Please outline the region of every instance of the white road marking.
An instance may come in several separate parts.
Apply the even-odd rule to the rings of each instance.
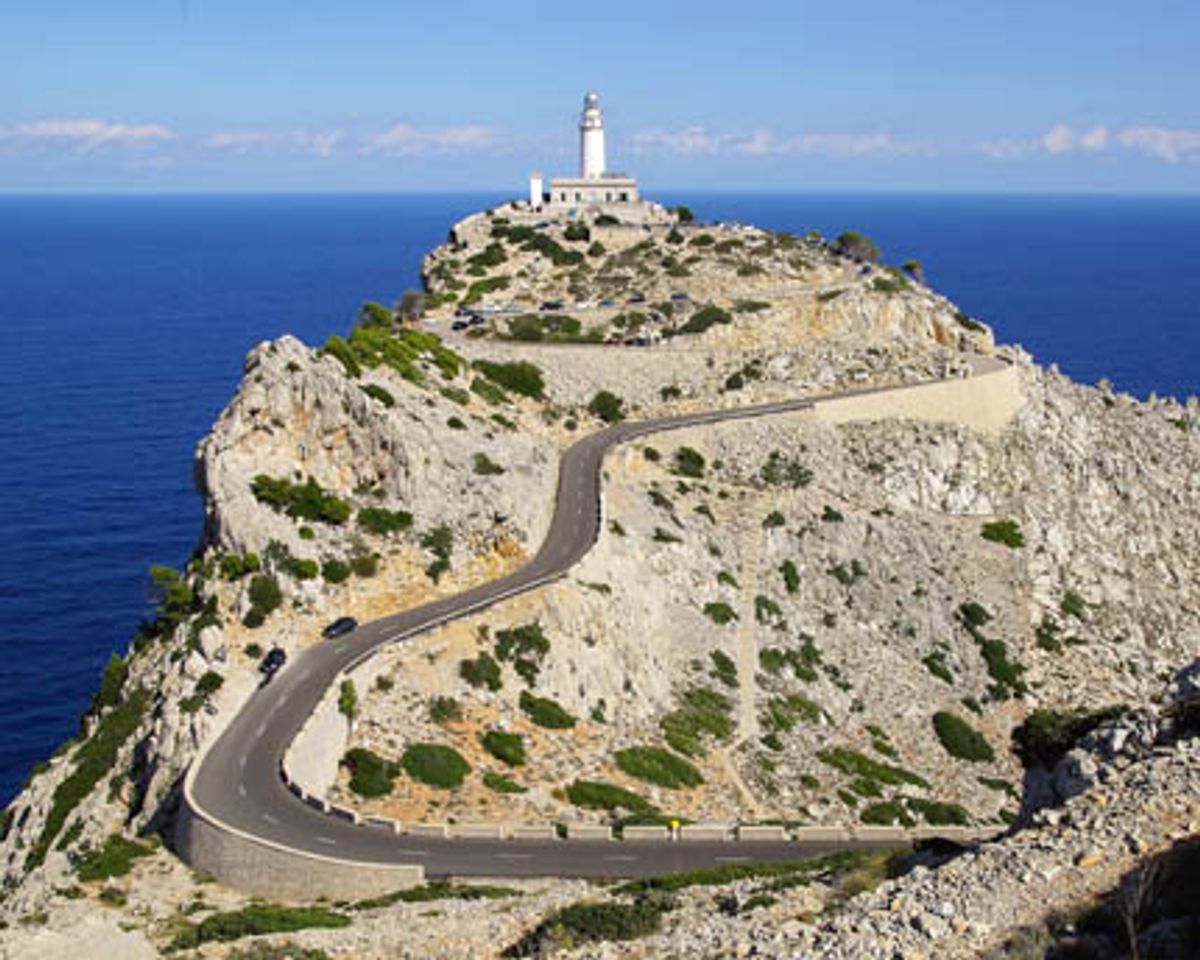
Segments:
[[[238,788],[238,792],[241,797],[244,798],[247,796],[246,790],[244,784],[239,783]]]
[[[715,860],[719,862],[751,862],[752,858],[743,856],[741,857],[716,857]]]
[[[273,824],[278,824],[277,819],[270,814],[264,812],[262,815],[262,819],[267,822]]]
[[[530,854],[502,853],[493,855],[498,859],[515,860],[523,860],[532,859],[534,855]]]
[[[288,693],[283,693],[285,694],[281,695],[278,701],[278,706],[281,707],[287,702],[288,698]]]
[[[603,859],[607,861],[622,861],[620,862],[636,861],[638,857],[631,855],[614,855],[612,856],[607,856]]]
[[[247,755],[242,755],[239,760],[239,767],[243,770],[245,768],[247,761]]]
[[[321,836],[316,836],[316,841],[324,843],[328,845],[336,845],[337,841],[333,839],[327,837]]]
[[[306,679],[312,672],[311,667],[304,670],[301,674],[299,679],[302,681]]]
[[[256,732],[256,736],[260,738],[265,734],[267,723],[264,721],[258,728]]]

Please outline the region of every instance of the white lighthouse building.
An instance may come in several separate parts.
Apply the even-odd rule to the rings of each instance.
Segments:
[[[607,166],[603,117],[597,93],[589,92],[585,97],[579,125],[580,143],[580,169],[577,177],[551,179],[548,191],[544,186],[541,174],[537,172],[530,177],[530,206],[535,209],[545,209],[555,213],[581,214],[590,208],[602,213],[608,208],[628,208],[641,206],[636,179],[623,174],[608,171]]]

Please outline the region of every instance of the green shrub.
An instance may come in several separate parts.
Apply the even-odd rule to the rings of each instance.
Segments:
[[[319,572],[319,565],[315,560],[307,558],[296,558],[292,557],[287,565],[287,573],[297,580],[308,580],[316,578]]]
[[[655,810],[654,806],[642,797],[623,788],[603,781],[586,781],[576,780],[567,786],[565,791],[568,801],[578,807],[611,811],[620,809],[636,813],[647,813]]]
[[[726,625],[738,619],[738,616],[731,606],[723,602],[706,602],[702,612],[718,625]]]
[[[698,769],[686,760],[660,747],[643,745],[626,748],[616,752],[614,758],[620,770],[630,776],[670,789],[700,786],[704,780]]]
[[[981,605],[974,601],[963,603],[959,608],[959,617],[962,623],[969,629],[977,629],[981,627],[992,619],[991,614]]]
[[[117,834],[111,834],[101,847],[86,854],[76,865],[76,871],[80,880],[85,882],[128,875],[136,860],[151,855],[153,851],[149,848]]]
[[[463,715],[460,704],[454,697],[442,695],[436,695],[431,698],[429,706],[430,719],[434,722],[440,724],[461,720]]]
[[[474,282],[470,284],[462,300],[463,304],[474,304],[488,294],[507,289],[510,285],[511,281],[508,276],[501,275],[493,277],[488,277]]]
[[[441,395],[452,402],[461,406],[465,406],[469,404],[470,400],[470,395],[468,391],[458,387],[447,385],[440,388]]]
[[[332,356],[342,364],[345,374],[354,379],[360,378],[362,370],[354,351],[342,337],[335,335],[329,337],[320,351],[322,355]]]
[[[342,560],[334,558],[325,560],[321,567],[321,575],[325,581],[336,584],[341,583],[348,579],[351,574],[351,570],[349,564]]]
[[[287,907],[263,903],[253,903],[239,910],[213,914],[197,924],[189,924],[179,931],[166,947],[166,952],[195,949],[209,942],[227,942],[250,936],[291,932],[313,928],[345,928],[352,922],[348,916],[321,906]]]
[[[350,504],[321,488],[311,476],[302,484],[295,484],[285,478],[274,478],[265,474],[259,474],[252,480],[251,489],[256,499],[275,510],[293,518],[339,525],[349,519],[351,511]]]
[[[489,456],[484,452],[476,452],[473,457],[473,469],[475,474],[483,476],[499,475],[505,473],[505,468],[491,460]]]
[[[426,574],[436,583],[440,580],[440,576],[450,569],[450,562],[453,545],[453,533],[447,525],[442,524],[429,530],[422,534],[419,542],[422,548],[433,554],[434,560],[425,570]]]
[[[96,713],[119,702],[121,693],[128,675],[128,664],[125,658],[121,657],[114,652],[110,656],[103,670],[99,689],[92,697],[91,712]]]
[[[658,900],[639,900],[629,904],[617,902],[587,903],[574,904],[552,913],[505,951],[503,957],[549,956],[562,948],[591,943],[634,940],[659,931],[666,906]]]
[[[348,718],[353,719],[357,712],[358,704],[355,686],[352,679],[342,680],[339,690],[338,707],[339,712]]]
[[[762,525],[763,529],[774,529],[782,527],[786,524],[786,518],[781,512],[776,510],[769,513],[763,520]]]
[[[482,745],[487,752],[497,759],[509,766],[520,766],[525,764],[525,751],[523,738],[520,734],[504,732],[499,730],[489,730],[481,739]]]
[[[120,749],[139,727],[144,717],[148,699],[147,691],[138,687],[122,702],[102,716],[91,737],[83,742],[74,753],[72,772],[56,787],[42,825],[42,831],[26,859],[26,869],[31,869],[43,863],[46,854],[76,807],[110,772],[115,763]]]
[[[488,652],[482,651],[476,658],[461,660],[459,666],[459,676],[474,688],[485,688],[493,692],[502,688],[502,678],[499,664]]]
[[[535,696],[527,690],[523,690],[520,695],[519,702],[520,709],[527,715],[532,722],[539,726],[551,729],[568,729],[574,727],[576,723],[576,719],[553,699]]]
[[[1023,547],[1025,543],[1024,537],[1017,522],[1010,519],[1005,519],[986,523],[982,526],[981,535],[986,540],[1004,545],[1014,549]]]
[[[606,390],[601,390],[594,395],[588,405],[588,411],[595,416],[605,422],[612,424],[624,419],[623,400],[618,396]]]
[[[704,456],[693,448],[685,446],[676,449],[673,457],[672,472],[681,476],[698,479],[704,476],[706,465]]]
[[[483,884],[460,884],[445,880],[434,880],[420,886],[407,888],[378,897],[356,902],[350,907],[355,910],[368,910],[384,908],[399,903],[422,903],[450,899],[470,901],[508,898],[520,895],[520,891],[507,887]]]
[[[439,744],[419,743],[406,748],[400,762],[404,770],[415,780],[442,789],[451,789],[460,786],[471,768],[465,759],[451,747]]]
[[[390,408],[394,407],[395,403],[395,398],[387,389],[374,383],[361,386],[362,391],[366,394],[382,403],[385,407]]]
[[[1088,605],[1085,599],[1076,591],[1069,589],[1064,592],[1060,602],[1060,609],[1063,615],[1082,621],[1087,620],[1087,611]]]
[[[883,784],[894,785],[910,784],[928,789],[929,784],[919,775],[900,767],[879,762],[851,749],[843,747],[834,747],[818,751],[817,756],[822,762],[851,776],[876,780]]]
[[[223,554],[220,559],[220,569],[222,578],[230,582],[235,581],[250,573],[258,572],[260,568],[260,562],[257,554],[251,552],[244,555],[232,554]]]
[[[936,826],[957,825],[967,825],[970,820],[968,812],[965,808],[958,804],[939,801],[932,801],[919,798],[906,798],[905,803],[911,811],[921,816],[928,824]]]
[[[721,741],[726,741],[731,737],[733,729],[731,715],[733,703],[730,698],[707,687],[699,687],[688,690],[682,697],[680,707],[661,718],[660,725],[667,743],[674,749],[687,756],[696,757],[704,756],[703,736],[710,735]]]
[[[509,397],[500,387],[485,379],[476,377],[470,384],[470,391],[481,397],[487,403],[493,405],[501,405],[509,402]]]
[[[732,322],[732,315],[727,311],[714,305],[710,304],[694,312],[678,331],[682,334],[701,334],[716,324],[728,324]]]
[[[798,590],[800,581],[798,570],[795,564],[792,560],[788,559],[783,562],[779,569],[780,573],[783,578],[786,591],[790,594],[795,594]]]
[[[829,505],[825,505],[821,518],[823,522],[839,523],[844,521],[844,516],[840,511]]]
[[[795,459],[787,457],[776,449],[769,454],[760,471],[760,476],[763,482],[772,486],[786,486],[794,489],[806,486],[810,483],[813,477],[812,471]]]
[[[375,576],[378,571],[378,558],[376,554],[359,553],[350,557],[349,561],[350,567],[355,576],[362,578],[367,578]]]
[[[860,812],[860,820],[865,824],[882,826],[887,825],[899,824],[906,827],[913,827],[915,823],[898,801],[891,800],[869,804]]]
[[[792,693],[782,697],[772,697],[767,701],[765,710],[760,719],[762,726],[770,732],[786,732],[792,730],[798,717],[810,723],[819,722],[823,712],[817,703],[801,695]]]
[[[922,659],[922,662],[931,674],[948,684],[953,684],[954,678],[952,673],[945,662],[945,652],[941,650],[936,650]]]
[[[727,687],[735,688],[739,685],[737,668],[733,659],[720,650],[709,653],[714,667],[712,675]]]
[[[495,792],[505,794],[522,794],[528,792],[528,788],[516,782],[506,775],[491,771],[486,771],[482,778],[485,787]]]
[[[590,232],[586,224],[579,222],[571,222],[565,227],[563,237],[569,241],[588,241],[590,238]]]
[[[526,361],[502,363],[481,360],[474,363],[475,369],[492,382],[502,388],[526,397],[541,400],[544,395],[545,384],[541,370],[535,365]]]
[[[400,766],[396,762],[388,760],[363,747],[354,747],[343,756],[341,763],[351,772],[349,787],[354,793],[367,798],[375,798],[385,796],[392,792],[394,779],[400,774]]]
[[[410,512],[402,510],[392,510],[380,507],[366,507],[359,510],[357,516],[357,523],[359,527],[368,533],[380,536],[385,536],[408,529],[413,525],[414,519]]]
[[[550,643],[543,633],[540,623],[536,621],[519,626],[497,631],[495,651],[498,659],[503,662],[513,662],[514,669],[528,685],[532,686],[536,681],[542,663],[550,648]]]
[[[830,248],[833,252],[856,260],[874,262],[879,258],[879,249],[872,240],[859,232],[851,230],[843,232],[830,244]]]
[[[941,744],[951,756],[971,762],[992,762],[995,758],[994,752],[986,738],[961,718],[948,712],[941,711],[934,714],[932,720],[935,731]]]

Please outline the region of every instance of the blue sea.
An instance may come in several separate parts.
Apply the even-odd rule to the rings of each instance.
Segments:
[[[192,483],[192,452],[237,384],[243,356],[254,343],[289,331],[314,344],[348,328],[362,300],[390,301],[417,283],[420,258],[460,216],[503,199],[498,195],[458,195],[0,198],[0,653],[4,667],[0,696],[0,804],[9,801],[33,764],[74,733],[107,656],[124,648],[149,607],[145,572],[152,562],[182,566],[199,535],[203,513]],[[990,197],[722,194],[663,196],[668,203],[688,203],[702,219],[729,219],[790,231],[859,229],[876,239],[889,262],[920,258],[930,283],[997,328],[999,340],[1018,343],[1085,383],[1105,377],[1134,394],[1200,394],[1200,198]]]

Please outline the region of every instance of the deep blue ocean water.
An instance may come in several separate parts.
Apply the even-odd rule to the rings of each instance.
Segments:
[[[8,802],[33,764],[74,733],[109,651],[123,651],[148,606],[145,571],[151,563],[184,564],[201,529],[201,505],[192,485],[191,452],[231,395],[246,351],[259,340],[291,332],[312,343],[346,330],[362,300],[390,301],[416,283],[420,258],[461,215],[498,201],[499,195],[84,198],[0,198],[0,663],[0,803]],[[1200,199],[694,194],[662,198],[690,204],[705,219],[725,218],[791,231],[859,229],[876,239],[889,262],[920,258],[931,284],[995,326],[1000,341],[1014,341],[1086,383],[1105,377],[1132,393],[1200,394]]]

